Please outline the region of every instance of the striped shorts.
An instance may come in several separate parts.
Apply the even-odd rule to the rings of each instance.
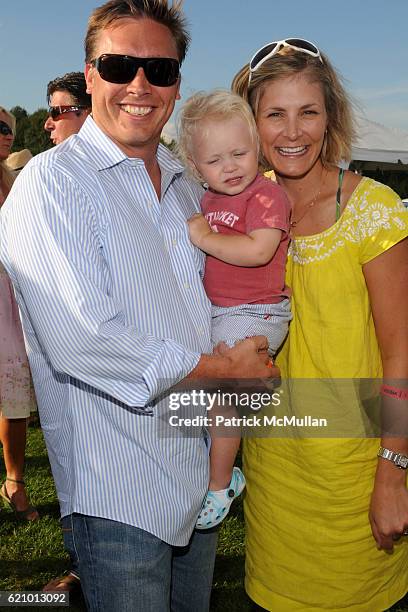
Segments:
[[[290,307],[290,300],[287,298],[278,303],[272,304],[245,304],[229,307],[212,306],[212,341],[214,346],[220,342],[224,342],[229,346],[233,346],[238,341],[256,335],[263,335],[267,337],[269,342],[269,355],[274,355],[286,337],[289,323],[292,318]]]

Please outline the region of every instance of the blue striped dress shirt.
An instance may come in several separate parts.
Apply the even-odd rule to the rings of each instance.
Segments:
[[[128,157],[88,118],[80,132],[59,146],[34,158],[19,176],[1,212],[0,256],[13,282],[19,304],[44,434],[63,515],[75,512],[102,517],[137,526],[176,546],[188,543],[208,484],[208,451],[204,437],[185,437],[182,431],[172,428],[169,435],[161,427],[168,406],[163,392],[174,382],[183,379],[196,365],[201,353],[210,353],[210,305],[201,282],[204,260],[202,253],[190,244],[186,220],[197,211],[202,189],[186,177],[178,160],[161,144],[156,155],[161,169],[161,201],[157,197],[142,160]]]

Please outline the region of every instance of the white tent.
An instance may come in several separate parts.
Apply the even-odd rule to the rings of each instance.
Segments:
[[[385,164],[408,164],[408,133],[392,128],[385,127],[384,125],[370,121],[362,117],[358,117],[357,122],[357,130],[358,136],[352,150],[352,159],[355,160],[373,162],[381,162],[381,167],[386,168]],[[406,170],[406,168],[401,168],[401,170]]]

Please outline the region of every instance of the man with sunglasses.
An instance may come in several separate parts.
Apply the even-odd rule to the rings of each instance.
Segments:
[[[91,110],[91,97],[85,88],[87,88],[85,78],[83,72],[70,72],[49,82],[47,88],[47,99],[49,107],[49,115],[44,125],[44,129],[50,133],[50,138],[55,145],[59,144],[72,135],[77,133],[81,128]]]
[[[91,110],[91,96],[87,92],[86,80],[83,72],[70,72],[49,82],[47,88],[47,99],[49,107],[49,115],[44,125],[44,129],[50,133],[50,137],[55,145],[60,144],[70,136],[79,132]],[[68,518],[64,516],[61,522],[65,548],[70,558],[70,567],[68,571],[50,581],[44,586],[43,591],[65,591],[73,595],[78,595],[81,588],[80,583],[78,559],[72,540],[72,532]]]
[[[79,133],[57,147],[36,157],[18,182],[1,217],[0,255],[14,280],[30,350],[42,422],[63,516],[69,517],[80,562],[81,585],[89,608],[92,612],[156,611],[208,612],[217,533],[193,531],[208,485],[208,442],[201,427],[192,432],[169,426],[168,390],[181,379],[248,378],[268,378],[276,374],[268,364],[266,337],[255,337],[213,355],[210,337],[211,310],[201,282],[204,255],[190,244],[186,220],[198,211],[201,188],[187,177],[181,164],[158,140],[179,96],[179,68],[190,40],[178,2],[169,7],[166,0],[110,0],[91,14],[85,43],[87,91],[92,95],[92,116],[88,117]],[[190,406],[190,416],[206,416],[206,406]]]

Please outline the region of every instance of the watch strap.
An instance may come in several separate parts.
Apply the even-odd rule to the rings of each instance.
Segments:
[[[377,456],[390,461],[394,463],[395,466],[401,469],[408,469],[408,456],[401,453],[390,450],[380,446]]]

